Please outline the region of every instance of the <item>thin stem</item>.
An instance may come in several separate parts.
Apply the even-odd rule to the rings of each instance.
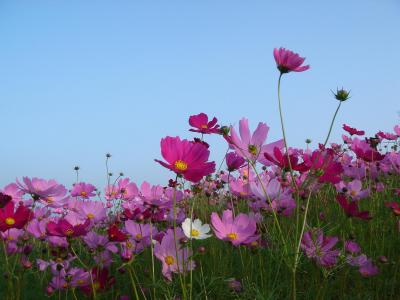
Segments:
[[[341,106],[342,102],[343,101],[339,101],[339,104],[334,114],[329,130],[328,134],[324,143],[324,145],[325,147],[329,139],[333,126],[335,120],[338,112]]]

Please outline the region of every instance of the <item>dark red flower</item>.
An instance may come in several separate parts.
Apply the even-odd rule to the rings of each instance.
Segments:
[[[8,203],[12,200],[12,197],[8,195],[4,194],[0,192],[0,208],[2,208]]]
[[[92,283],[91,283],[85,286],[80,287],[84,293],[88,295],[92,294],[94,288],[96,291],[103,291],[111,287],[115,282],[115,276],[109,277],[109,273],[108,269],[100,269],[96,267],[95,266],[92,270],[93,286]]]
[[[398,202],[394,201],[390,202],[385,202],[385,206],[392,209],[392,211],[396,216],[400,216],[400,206]]]
[[[63,219],[59,219],[57,223],[52,221],[48,222],[46,227],[47,231],[50,235],[64,237],[75,237],[85,235],[87,232],[88,226],[89,226],[91,222],[88,218],[83,224],[71,225],[67,220]]]
[[[345,124],[343,124],[343,129],[349,133],[351,135],[357,135],[361,136],[365,134],[365,131],[359,130],[358,130],[355,128],[353,128]]]
[[[373,218],[369,215],[369,211],[359,211],[358,202],[354,201],[349,202],[345,195],[341,194],[340,194],[338,195],[337,195],[336,199],[339,204],[344,210],[347,216],[349,217],[353,217],[365,220],[366,220]]]
[[[190,131],[204,134],[219,133],[219,125],[217,125],[217,121],[218,121],[215,117],[210,121],[208,121],[208,117],[205,113],[201,113],[199,114],[190,116],[189,121],[190,126],[191,126],[197,129],[190,129]]]
[[[118,242],[122,242],[127,240],[127,235],[122,232],[118,227],[116,224],[112,224],[109,228],[108,230],[108,234],[110,241]]]
[[[4,207],[0,209],[0,231],[5,231],[9,229],[14,228],[20,229],[23,228],[33,215],[32,211],[25,206],[21,203],[14,212],[15,206],[14,202],[8,202]]]

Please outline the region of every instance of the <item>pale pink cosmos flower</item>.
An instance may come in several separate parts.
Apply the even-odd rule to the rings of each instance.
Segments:
[[[263,153],[267,151],[272,152],[274,147],[283,148],[283,140],[278,141],[264,146],[268,134],[269,128],[265,123],[260,122],[257,127],[253,134],[251,134],[248,123],[248,119],[242,118],[239,122],[239,128],[240,138],[233,126],[231,126],[230,131],[230,135],[225,137],[225,138],[238,155],[242,156],[244,159],[252,161],[253,163],[260,159],[264,159]]]
[[[45,219],[39,220],[35,218],[28,224],[27,228],[27,232],[34,236],[35,238],[40,239],[40,240],[45,239],[47,232],[46,233],[47,222],[49,222]]]
[[[11,183],[11,184],[6,185],[0,192],[11,197],[13,202],[17,203],[18,202],[23,200],[22,198],[24,194],[24,193],[15,183]]]
[[[172,281],[172,273],[183,273],[194,269],[195,263],[188,258],[192,255],[190,249],[186,248],[180,248],[179,240],[185,236],[181,228],[177,228],[176,231],[176,242],[174,238],[174,233],[172,229],[168,229],[165,235],[160,243],[156,243],[154,247],[154,254],[162,263],[162,273],[168,280]]]
[[[105,207],[103,202],[99,201],[81,201],[78,205],[77,213],[81,217],[83,221],[87,219],[91,220],[94,223],[98,223],[106,219],[107,215],[107,211]]]
[[[71,191],[71,196],[74,197],[80,197],[85,199],[89,199],[91,197],[96,196],[96,189],[94,185],[87,183],[82,182],[74,184],[73,188]]]
[[[28,177],[23,177],[23,181],[22,183],[17,180],[17,184],[20,190],[27,194],[31,194],[35,200],[41,199],[46,202],[50,201],[54,197],[63,197],[67,193],[67,189],[56,181],[52,179],[50,180],[46,180],[35,177],[31,179]]]
[[[216,235],[219,239],[231,242],[234,246],[238,246],[241,244],[249,244],[259,239],[259,235],[257,233],[256,221],[252,218],[245,214],[241,213],[234,218],[231,210],[225,210],[222,215],[222,220],[214,211],[211,215],[211,223],[214,231]]]

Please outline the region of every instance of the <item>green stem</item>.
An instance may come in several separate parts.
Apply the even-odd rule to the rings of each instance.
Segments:
[[[333,126],[335,120],[338,112],[341,106],[342,102],[343,101],[339,101],[339,104],[334,114],[329,130],[328,134],[324,143],[324,145],[325,147],[327,143],[331,133]]]

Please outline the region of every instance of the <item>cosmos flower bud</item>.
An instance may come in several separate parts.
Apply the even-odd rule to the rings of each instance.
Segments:
[[[230,128],[227,126],[222,126],[220,129],[220,133],[223,135],[228,135],[230,131]]]
[[[349,97],[350,91],[346,91],[346,90],[342,88],[341,90],[337,89],[336,93],[333,92],[334,95],[336,99],[342,102],[347,100],[351,97]]]

